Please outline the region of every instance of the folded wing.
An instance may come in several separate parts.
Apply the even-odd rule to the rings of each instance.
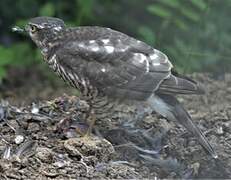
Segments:
[[[102,30],[94,30],[95,37],[80,39],[69,41],[57,52],[58,61],[66,67],[68,66],[71,70],[87,78],[91,84],[99,89],[99,91],[111,97],[123,99],[146,100],[152,93],[158,89],[159,85],[162,81],[170,76],[172,65],[169,61],[166,55],[142,42],[128,36],[122,33],[105,28],[100,29]],[[70,56],[67,58],[62,58],[65,56]]]

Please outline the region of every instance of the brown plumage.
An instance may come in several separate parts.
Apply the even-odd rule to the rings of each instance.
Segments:
[[[197,137],[201,145],[216,159],[217,155],[202,133],[192,121],[189,115],[173,95],[176,94],[202,94],[204,91],[198,83],[173,71],[173,67],[167,56],[158,50],[153,48],[145,43],[128,36],[120,32],[108,28],[98,27],[86,27],[66,28],[64,22],[60,19],[48,17],[38,17],[30,20],[25,29],[36,44],[40,48],[45,60],[54,71],[63,79],[81,91],[82,95],[89,103],[97,117],[104,112],[113,112],[113,108],[117,102],[122,103],[127,100],[147,102],[154,110],[169,120],[177,121]]]

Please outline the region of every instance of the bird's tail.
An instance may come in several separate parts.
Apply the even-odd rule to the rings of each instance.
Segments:
[[[169,120],[177,121],[182,125],[197,138],[199,142],[207,152],[208,152],[214,157],[212,158],[216,158],[218,157],[216,153],[204,135],[201,131],[192,121],[191,117],[183,107],[174,96],[163,94],[159,94],[157,95],[152,95],[148,100],[149,105],[153,108],[153,110]]]
[[[165,79],[160,85],[158,90],[163,93],[174,94],[204,94],[205,92],[202,86],[198,83],[191,79],[187,77],[176,73],[177,72],[172,72],[172,73],[169,78]]]

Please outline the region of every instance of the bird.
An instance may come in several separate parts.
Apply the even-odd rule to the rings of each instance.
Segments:
[[[91,122],[89,126],[90,132],[97,118],[98,120],[102,112],[113,112],[114,107],[119,103],[124,103],[125,101],[138,102],[145,102],[156,112],[168,120],[177,122],[184,126],[189,132],[193,134],[204,149],[214,158],[218,158],[217,154],[201,130],[194,124],[190,115],[180,103],[175,96],[182,94],[190,95],[191,94],[201,94],[205,93],[204,89],[201,84],[183,75],[177,73],[169,59],[165,54],[142,41],[129,36],[124,33],[106,27],[94,26],[89,26],[67,27],[62,19],[54,17],[42,17],[31,18],[25,26],[24,30],[30,37],[40,50],[44,60],[53,71],[72,86],[76,88],[81,92],[81,96],[89,103],[90,108],[89,113],[91,118]]]

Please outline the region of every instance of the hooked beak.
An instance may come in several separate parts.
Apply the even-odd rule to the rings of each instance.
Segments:
[[[29,26],[27,25],[26,24],[25,28],[21,28],[17,26],[14,26],[12,29],[13,32],[15,32],[26,35],[27,33],[28,35],[29,30]]]

